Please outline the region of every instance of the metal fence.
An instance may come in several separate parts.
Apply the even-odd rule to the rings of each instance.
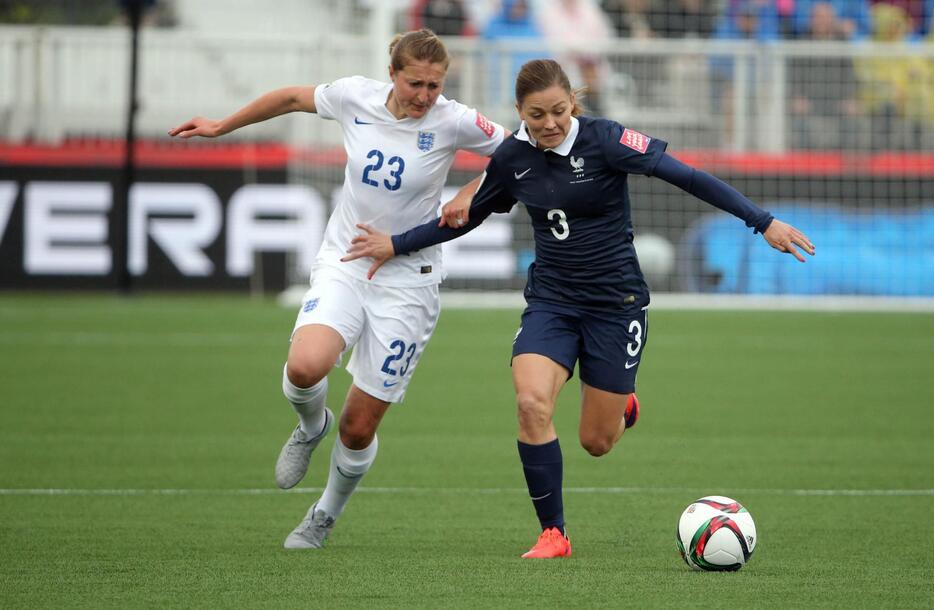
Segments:
[[[757,202],[799,223],[822,248],[807,272],[789,272],[785,259],[756,246],[736,221],[657,179],[634,178],[630,183],[639,254],[655,289],[713,292],[758,293],[934,295],[934,69],[934,45],[683,40],[618,40],[588,49],[600,58],[598,77],[584,101],[601,114],[670,143],[670,151],[727,179]],[[370,36],[334,34],[314,38],[291,36],[222,36],[170,30],[144,30],[141,41],[139,136],[163,143],[167,129],[194,115],[222,118],[268,90],[287,85],[324,82],[353,73],[386,78],[371,71],[380,44]],[[128,34],[116,28],[1,28],[0,33],[0,143],[52,143],[120,139],[126,121]],[[517,123],[512,92],[514,75],[525,57],[563,54],[562,49],[547,49],[540,43],[451,38],[446,41],[453,57],[445,92],[513,129]],[[518,288],[532,255],[531,234],[524,213],[516,213],[451,246],[451,286],[463,288]],[[313,151],[339,149],[342,137],[336,123],[300,115],[290,115],[225,136],[227,142],[274,141]],[[307,184],[327,200],[344,177],[339,155],[326,162],[294,162],[288,175],[291,182]],[[449,186],[463,184],[479,170],[454,167]],[[576,85],[582,81],[571,60],[563,61]],[[296,265],[296,279],[306,271]]]
[[[677,142],[680,147],[777,152],[799,147],[878,149],[869,134],[891,132],[884,144],[889,148],[934,149],[934,45],[687,40],[639,41],[619,39],[587,50],[602,57],[592,96],[603,115]],[[145,30],[142,37],[140,133],[145,137],[161,137],[169,125],[193,113],[220,117],[270,89],[289,84],[321,82],[349,74],[370,74],[373,54],[369,36],[336,35],[313,38],[290,36],[220,36],[169,30]],[[0,138],[10,141],[58,142],[66,138],[120,138],[127,95],[128,33],[117,28],[34,28],[0,27]],[[446,92],[509,126],[516,122],[512,96],[514,74],[524,57],[562,56],[562,49],[548,49],[541,42],[479,40],[472,37],[448,40],[453,59]],[[237,139],[284,140],[311,146],[340,143],[337,131],[306,128],[308,121],[290,118],[232,135]],[[884,77],[900,71],[908,75],[900,87]],[[577,75],[573,62],[564,62],[574,79]],[[847,139],[839,132],[848,127],[855,133]],[[809,140],[800,136],[807,130],[818,133]]]

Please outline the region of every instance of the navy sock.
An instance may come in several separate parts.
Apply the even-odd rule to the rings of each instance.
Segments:
[[[541,445],[532,445],[517,441],[518,449],[531,499],[543,530],[552,527],[557,527],[564,533],[563,497],[562,493],[563,461],[559,441],[555,440]]]

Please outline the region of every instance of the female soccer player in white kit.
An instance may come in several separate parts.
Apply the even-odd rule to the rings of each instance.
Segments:
[[[441,96],[449,59],[443,43],[428,29],[397,36],[390,47],[390,84],[357,76],[315,86],[285,88],[268,93],[222,121],[195,118],[170,131],[170,135],[216,137],[243,126],[294,111],[313,112],[326,119],[340,121],[348,160],[339,204],[330,218],[311,276],[311,286],[302,299],[283,376],[283,392],[299,416],[299,423],[282,449],[276,465],[276,484],[291,489],[305,476],[311,453],[332,427],[334,416],[325,406],[328,374],[349,348],[355,348],[346,367],[354,378],[344,404],[325,491],[285,541],[285,548],[320,548],[359,482],[375,460],[378,444],[376,430],[390,403],[401,402],[425,346],[433,332],[440,310],[438,285],[442,278],[439,245],[387,262],[376,280],[367,280],[368,263],[360,259],[351,264],[339,262],[361,221],[392,235],[435,218],[440,196],[457,149],[490,156],[504,139],[504,129],[475,110]],[[471,197],[480,178],[463,187],[460,196]]]

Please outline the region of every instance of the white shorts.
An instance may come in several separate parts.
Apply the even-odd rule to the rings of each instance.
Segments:
[[[401,402],[423,352],[435,328],[440,312],[439,290],[437,285],[401,288],[380,286],[353,278],[329,266],[320,265],[313,270],[310,288],[303,297],[293,332],[303,325],[320,324],[332,328],[341,335],[345,343],[344,353],[352,348],[353,352],[346,368],[350,372],[357,387],[373,397],[392,403]]]

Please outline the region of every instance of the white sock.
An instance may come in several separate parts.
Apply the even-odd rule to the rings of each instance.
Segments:
[[[283,371],[283,380],[282,385],[284,394],[298,415],[302,432],[309,438],[317,437],[323,429],[326,421],[324,409],[328,388],[327,376],[313,386],[306,388],[296,387],[287,376],[287,364]]]
[[[374,436],[373,442],[367,447],[361,450],[352,450],[344,446],[338,434],[332,451],[329,475],[326,487],[316,507],[335,519],[342,513],[347,502],[365,473],[369,470],[375,459],[378,448],[378,439]]]

